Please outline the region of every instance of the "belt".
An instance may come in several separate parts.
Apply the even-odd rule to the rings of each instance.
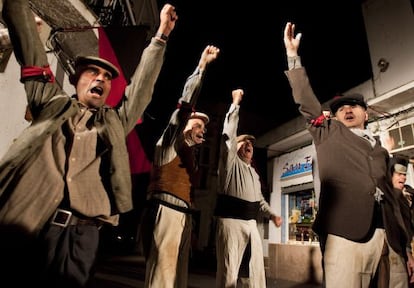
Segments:
[[[61,226],[62,227],[66,227],[70,225],[87,225],[101,227],[103,223],[99,220],[94,218],[88,218],[86,219],[77,217],[70,211],[62,209],[57,209],[52,218],[50,222],[53,225]]]
[[[148,199],[149,203],[160,204],[175,210],[183,213],[190,214],[194,214],[198,211],[197,210],[189,208],[178,206],[176,205],[160,199],[154,197],[152,198]]]

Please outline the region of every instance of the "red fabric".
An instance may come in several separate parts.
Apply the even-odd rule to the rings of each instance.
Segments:
[[[326,118],[327,120],[327,116],[326,116],[323,114],[321,115],[315,119],[310,120],[311,125],[316,127],[320,127],[323,123]]]
[[[137,174],[150,172],[151,168],[151,163],[148,159],[146,155],[140,140],[136,131],[134,130],[127,136],[127,148],[129,153],[130,165],[132,174]]]
[[[49,65],[46,65],[42,67],[36,66],[25,66],[21,68],[21,81],[25,81],[27,77],[39,76],[43,76],[46,81],[49,82],[53,83],[55,80],[54,74],[51,70]]]
[[[120,72],[120,76],[112,80],[112,86],[111,91],[107,99],[106,103],[111,106],[116,106],[122,98],[124,92],[127,85],[127,82],[124,76],[123,71],[113,50],[110,42],[103,28],[101,27],[98,29],[99,33],[99,57],[100,57],[109,61],[117,67]]]
[[[116,106],[121,99],[125,90],[127,83],[121,67],[109,40],[103,28],[101,27],[98,29],[99,33],[99,57],[107,60],[114,64],[119,69],[120,73],[119,77],[112,80],[112,85],[111,92],[108,97],[106,103],[111,106]],[[127,137],[127,147],[129,154],[131,173],[136,174],[150,172],[151,164],[146,155],[136,131],[133,129]],[[138,124],[142,123],[140,118],[137,123]]]

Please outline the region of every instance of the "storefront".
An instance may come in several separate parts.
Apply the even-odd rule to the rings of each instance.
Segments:
[[[317,236],[312,230],[312,225],[318,210],[318,201],[320,190],[319,174],[317,166],[316,151],[312,144],[290,152],[283,154],[273,159],[271,206],[281,213],[284,223],[281,228],[275,228],[274,225],[269,225],[269,243],[268,247],[269,266],[268,275],[272,278],[280,278],[304,283],[310,281],[321,283],[322,277],[321,255]],[[399,154],[411,159],[408,169],[406,183],[413,187],[414,181],[413,165],[414,153],[414,108],[400,107],[385,117],[369,122],[368,127],[372,133],[379,138],[383,145],[387,142],[387,137],[393,137],[395,145],[390,151],[391,156]]]
[[[304,283],[309,281],[321,283],[322,279],[321,257],[317,235],[312,230],[312,225],[318,209],[319,183],[318,171],[317,171],[315,150],[313,145],[309,145],[274,159],[273,168],[273,190],[271,204],[274,207],[280,207],[280,213],[283,219],[284,224],[279,230],[271,225],[269,226],[269,260],[269,277],[280,278]]]

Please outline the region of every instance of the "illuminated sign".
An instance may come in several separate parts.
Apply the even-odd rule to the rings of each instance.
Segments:
[[[308,155],[309,156],[305,156],[302,158],[295,158],[291,163],[290,161],[286,162],[285,163],[282,168],[281,180],[290,179],[288,178],[302,176],[312,173],[312,156]]]

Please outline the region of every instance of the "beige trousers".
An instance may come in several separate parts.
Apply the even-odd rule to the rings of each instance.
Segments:
[[[327,238],[324,256],[324,266],[325,288],[368,288],[374,276],[378,266],[383,248],[384,241],[387,241],[384,229],[376,229],[374,235],[368,242],[364,243],[354,242],[341,237],[329,234]],[[390,279],[389,288],[408,288],[408,276],[404,258],[400,256],[388,245],[389,251],[390,275]]]
[[[161,288],[187,288],[188,274],[188,266],[191,238],[191,215],[170,208],[163,205],[159,205],[155,221],[155,226],[153,231],[151,247],[146,265],[145,287]]]
[[[248,279],[241,279],[242,286],[253,288],[266,288],[266,283],[262,242],[260,234],[258,230],[256,220],[243,220],[228,218],[217,218],[216,243],[217,270],[216,275],[216,288],[236,288],[238,279],[239,271],[245,249],[249,245],[251,245],[251,254],[248,266],[249,271],[249,275]]]

